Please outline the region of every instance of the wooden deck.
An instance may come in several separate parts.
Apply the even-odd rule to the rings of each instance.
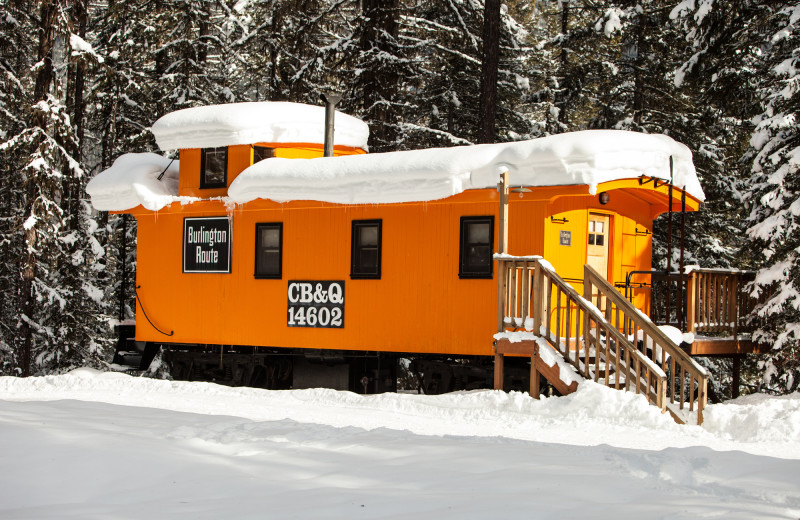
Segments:
[[[544,376],[562,395],[574,391],[578,384],[561,381],[560,366],[546,363],[539,349],[550,348],[584,378],[593,380],[614,388],[644,394],[650,403],[671,414],[677,421],[702,423],[707,397],[708,373],[690,356],[725,356],[734,359],[734,386],[738,387],[740,362],[744,354],[768,352],[769,346],[753,342],[751,334],[762,324],[753,317],[760,302],[745,290],[746,284],[754,278],[749,272],[696,269],[687,274],[661,278],[678,285],[675,289],[665,291],[670,302],[666,304],[654,298],[647,298],[653,308],[672,310],[661,323],[649,319],[631,303],[630,293],[622,294],[589,266],[585,266],[582,297],[538,257],[498,257],[499,286],[497,334],[495,344],[495,385],[503,381],[503,356],[508,355],[531,357],[531,396],[538,397],[539,377]],[[694,342],[677,345],[659,328],[659,324],[682,325],[681,330],[694,334]]]
[[[770,349],[769,345],[752,341],[749,337],[745,338],[709,337],[696,337],[687,350],[688,353],[693,356],[733,356],[747,354],[764,354],[768,353]]]
[[[631,283],[631,276],[620,288],[632,302],[640,292],[649,293],[647,299],[649,308],[643,309],[657,325],[670,325],[695,335],[695,340],[687,350],[691,355],[706,356],[732,356],[751,353],[766,353],[770,346],[752,341],[752,333],[764,323],[754,312],[766,295],[757,298],[750,295],[748,284],[755,279],[755,272],[732,269],[708,269],[694,268],[685,274],[648,271],[632,273],[639,279],[639,283]]]

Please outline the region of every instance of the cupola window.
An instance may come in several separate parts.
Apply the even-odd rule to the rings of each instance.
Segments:
[[[205,148],[201,150],[201,178],[200,189],[223,188],[227,187],[227,159],[228,161],[227,147],[217,147],[215,148]]]
[[[274,148],[262,146],[253,146],[253,165],[265,159],[274,157]]]

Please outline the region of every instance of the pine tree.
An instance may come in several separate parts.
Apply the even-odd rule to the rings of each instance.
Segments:
[[[762,112],[754,118],[755,128],[750,141],[751,148],[746,157],[752,166],[747,201],[751,210],[748,218],[750,247],[763,255],[756,281],[755,292],[767,298],[758,313],[764,320],[764,326],[754,338],[772,344],[771,356],[765,363],[767,380],[781,390],[794,391],[800,386],[800,279],[800,162],[800,135],[796,123],[800,114],[800,68],[800,2],[787,2],[783,5],[771,4],[770,9],[762,11],[764,18],[763,31],[765,51],[759,69],[761,79],[758,91]]]
[[[677,72],[676,81],[701,85],[701,100],[718,109],[723,116],[718,120],[728,122],[733,128],[727,141],[720,132],[715,136],[727,146],[727,158],[741,159],[738,164],[740,172],[735,185],[743,192],[740,198],[749,208],[747,239],[737,259],[746,265],[760,267],[752,293],[767,299],[757,314],[762,327],[753,338],[773,346],[770,357],[762,363],[767,370],[765,380],[775,390],[796,390],[800,376],[800,357],[798,349],[800,326],[800,303],[796,296],[800,278],[798,268],[796,230],[799,182],[794,159],[798,143],[793,121],[797,116],[797,77],[794,72],[800,50],[794,33],[800,8],[796,2],[749,0],[745,2],[728,1],[696,6],[682,3],[671,15],[683,24],[690,52]]]
[[[0,232],[0,253],[4,261],[0,263],[0,362],[0,374],[22,374],[22,355],[17,340],[21,323],[17,307],[22,284],[20,262],[24,254],[24,242],[21,230],[23,203],[23,178],[17,168],[25,158],[25,150],[14,137],[22,134],[27,125],[25,107],[28,93],[33,89],[28,72],[33,64],[31,50],[35,45],[32,32],[33,17],[26,2],[9,2],[0,7],[0,72],[2,79],[0,86]]]
[[[419,73],[416,82],[409,87],[408,109],[402,123],[406,130],[406,148],[421,148],[477,142],[480,123],[481,66],[483,50],[484,2],[455,0],[443,3],[421,2],[403,18],[400,34],[403,41],[413,42],[417,47]],[[504,6],[500,9],[497,97],[496,141],[504,141],[532,137],[535,126],[528,107],[530,78],[529,60],[533,52],[529,34],[519,19],[533,16],[529,7],[516,5]]]
[[[34,56],[37,61],[35,67],[17,68],[16,92],[14,122],[0,147],[11,161],[8,185],[18,196],[9,207],[9,227],[3,231],[12,257],[17,259],[17,279],[10,280],[16,300],[16,316],[5,313],[3,324],[5,329],[13,329],[14,335],[5,345],[13,347],[14,356],[4,368],[24,376],[62,370],[86,364],[97,364],[106,353],[101,346],[105,320],[102,306],[91,304],[93,278],[86,268],[91,262],[89,229],[95,227],[87,217],[87,206],[82,202],[84,171],[79,162],[85,104],[82,99],[85,41],[72,30],[85,31],[86,12],[80,2],[44,1],[36,14],[22,6],[15,11],[15,43],[29,50],[21,56]]]

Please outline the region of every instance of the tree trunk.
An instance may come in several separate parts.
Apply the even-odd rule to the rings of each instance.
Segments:
[[[75,138],[63,144],[74,160],[81,164],[82,160],[81,153],[84,135],[84,119],[85,107],[84,94],[86,71],[86,62],[83,56],[73,57],[69,51],[70,71],[70,79],[67,90],[67,109],[71,116],[71,122],[75,131]],[[82,184],[69,164],[65,164],[63,169],[62,196],[62,207],[66,215],[69,229],[75,232],[78,228],[79,218],[79,207],[82,188]],[[87,14],[85,0],[73,0],[71,12],[74,29],[81,38],[86,38]]]
[[[36,259],[35,250],[37,239],[36,222],[24,231],[26,250],[21,268],[23,281],[20,296],[20,312],[24,315],[20,329],[20,338],[22,351],[20,356],[22,377],[31,376],[31,357],[33,341],[33,331],[31,325],[34,319],[35,309],[35,297],[33,286],[36,275]],[[54,43],[56,8],[52,0],[42,0],[39,33],[38,60],[41,64],[34,87],[34,103],[46,100],[52,84],[54,71],[52,57],[52,51]],[[33,216],[36,192],[35,179],[27,179],[25,213],[28,217]],[[35,107],[33,115],[33,123],[44,131],[46,128],[46,113]],[[40,144],[40,139],[36,139],[32,145],[35,149]]]
[[[500,13],[501,4],[500,0],[486,0],[484,10],[483,45],[483,55],[481,75],[480,116],[478,139],[478,143],[491,143],[495,141],[495,124],[497,108],[497,85],[499,62],[499,47]]]

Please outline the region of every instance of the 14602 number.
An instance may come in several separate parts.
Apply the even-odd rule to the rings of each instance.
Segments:
[[[344,328],[345,281],[293,280],[288,282],[287,293],[287,327],[334,328]]]
[[[288,326],[329,327],[342,327],[343,321],[342,319],[343,313],[341,308],[335,307],[331,309],[324,307],[319,308],[315,307],[289,307],[288,314]]]

